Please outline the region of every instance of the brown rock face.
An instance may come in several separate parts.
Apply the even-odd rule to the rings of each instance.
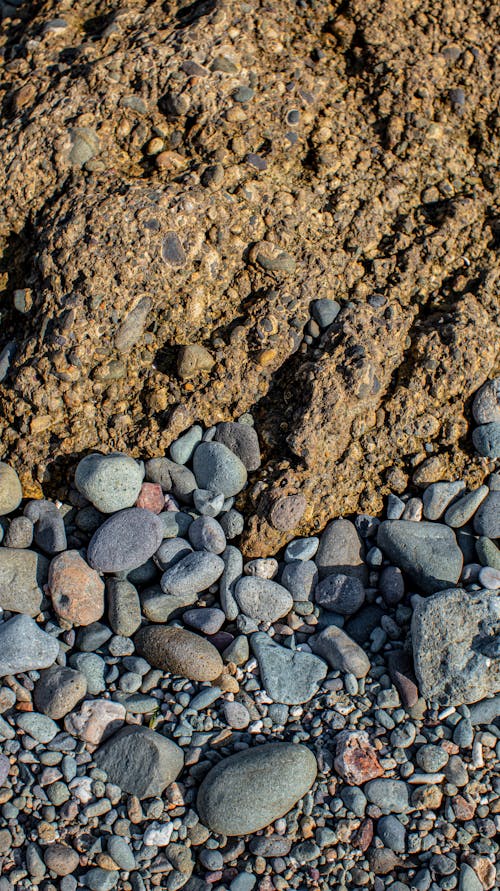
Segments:
[[[349,785],[358,786],[372,779],[382,776],[384,772],[378,760],[376,752],[369,743],[367,734],[363,731],[359,732],[343,731],[336,739],[336,754],[334,764],[336,770]]]
[[[171,440],[197,420],[209,425],[253,410],[264,447],[263,462],[249,489],[248,509],[253,515],[243,546],[249,556],[267,556],[292,537],[322,528],[328,519],[359,509],[377,511],[387,490],[402,490],[414,473],[421,482],[453,476],[480,483],[487,463],[471,456],[468,436],[470,395],[495,371],[499,326],[498,275],[495,249],[498,191],[493,123],[496,114],[494,32],[487,2],[448,4],[353,0],[340,16],[328,3],[306,8],[280,0],[263,8],[220,0],[202,4],[133,0],[124,7],[114,0],[47,0],[23,6],[2,32],[1,219],[2,343],[12,360],[0,385],[0,456],[16,463],[26,493],[64,492],[69,465],[91,447],[149,457],[163,455]],[[337,299],[342,309],[330,328],[310,324],[310,302],[324,297]],[[273,504],[292,496],[305,507],[285,523],[270,512]],[[54,29],[49,22],[63,17],[67,27]]]

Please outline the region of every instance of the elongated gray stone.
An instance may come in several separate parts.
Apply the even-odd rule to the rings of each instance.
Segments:
[[[263,828],[286,814],[308,791],[316,779],[317,771],[316,759],[310,750],[304,746],[281,742],[276,742],[255,747],[228,757],[215,766],[203,780],[198,794],[197,807],[202,822],[215,832],[228,836],[246,835]]]
[[[452,529],[445,525],[423,521],[419,522],[401,520],[383,521],[378,529],[377,544],[396,566],[406,572],[423,591],[430,593],[452,587],[459,579],[463,563],[463,556]]]
[[[220,555],[199,551],[190,554],[182,559],[163,573],[160,583],[164,592],[177,596],[189,596],[207,589],[219,579],[224,570],[224,563]]]

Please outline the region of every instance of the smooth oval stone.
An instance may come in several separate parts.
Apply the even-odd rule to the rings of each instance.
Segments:
[[[197,600],[197,593],[178,595],[165,594],[159,585],[154,585],[142,591],[140,595],[141,607],[143,615],[151,622],[156,623],[163,623],[168,621],[175,612],[192,605]]]
[[[75,706],[87,694],[87,680],[84,674],[71,668],[55,666],[40,673],[40,677],[35,686],[34,693],[34,702],[37,708],[45,715],[55,720],[59,720],[72,710]]]
[[[28,712],[17,715],[16,722],[18,727],[38,741],[45,744],[51,741],[58,732],[59,728],[55,721],[46,715],[34,712]]]
[[[311,642],[312,650],[326,660],[332,668],[351,673],[357,678],[365,677],[370,669],[370,662],[364,650],[341,629],[331,625],[315,636]]]
[[[294,806],[309,790],[315,781],[317,773],[316,759],[310,750],[304,746],[281,742],[274,742],[243,751],[224,759],[211,770],[202,782],[197,799],[197,808],[202,822],[213,831],[226,836],[247,835],[265,827],[289,812]]]
[[[203,431],[200,425],[195,425],[171,444],[170,449],[170,455],[172,460],[178,464],[183,465],[187,463],[190,459],[196,446],[201,442]]]
[[[258,621],[273,622],[289,613],[293,606],[293,600],[287,589],[271,580],[254,576],[247,576],[242,578],[236,583],[234,595],[237,603],[244,614]]]
[[[197,551],[183,558],[164,572],[160,581],[161,587],[165,593],[177,596],[190,596],[205,590],[220,578],[224,570],[224,563],[221,557],[204,551]]]
[[[312,536],[313,537],[295,539],[288,544],[285,550],[284,558],[286,563],[290,563],[294,561],[308,561],[313,559],[319,547],[319,538]]]
[[[172,626],[152,625],[141,629],[135,636],[134,640],[137,653],[145,658],[151,666],[162,669],[192,680],[203,681],[211,681],[219,677],[223,670],[223,663],[220,655],[215,647],[206,640],[198,635],[183,629]]]
[[[87,554],[88,563],[96,570],[102,572],[115,572],[135,569],[145,563],[158,550],[163,538],[163,523],[159,516],[149,511],[138,508],[130,508],[118,512],[105,521],[93,535],[88,547]]]
[[[330,522],[325,529],[321,537],[320,544],[315,559],[319,572],[320,579],[330,575],[340,573],[347,576],[358,578],[361,582],[365,582],[367,577],[367,571],[363,558],[363,544],[354,524],[348,520],[338,519]]]
[[[162,542],[158,550],[154,556],[154,560],[160,569],[164,572],[185,557],[192,553],[192,547],[184,538],[168,538]]]
[[[82,459],[77,466],[75,474],[75,486],[101,513],[112,513],[133,506],[140,492],[144,474],[143,466],[127,455],[117,453],[109,455],[91,454]]]
[[[228,498],[240,492],[246,484],[247,478],[247,471],[241,460],[228,448],[221,442],[203,442],[195,449],[193,461],[193,469],[198,488],[222,492]]]
[[[200,551],[205,550],[211,553],[220,554],[223,552],[226,546],[226,538],[220,523],[214,518],[207,516],[201,516],[194,520],[190,526],[188,532],[188,536],[191,543],[195,549]]]
[[[0,462],[0,516],[4,516],[11,513],[19,507],[22,499],[22,490],[20,481],[16,472],[12,467],[4,462]]]

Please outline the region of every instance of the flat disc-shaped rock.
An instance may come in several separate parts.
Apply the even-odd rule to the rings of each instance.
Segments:
[[[200,636],[184,629],[173,626],[151,625],[142,629],[136,634],[134,639],[137,653],[145,658],[152,666],[192,680],[201,681],[211,681],[219,677],[223,669],[222,659],[218,651],[211,643]]]
[[[119,731],[100,747],[94,755],[94,759],[99,768],[106,771],[109,782],[116,784],[124,791],[141,799],[160,796],[166,787],[176,780],[183,766],[183,754],[181,749],[173,742],[164,736],[144,727],[130,726]]]
[[[0,547],[0,605],[2,609],[35,617],[40,611],[43,593],[42,586],[46,582],[48,569],[48,559],[32,550]]]
[[[24,615],[18,615],[6,622],[0,626],[0,676],[47,668],[53,665],[59,653],[59,644],[58,640],[41,629],[32,618]]]
[[[293,605],[293,600],[289,592],[282,586],[268,579],[256,577],[243,577],[237,583],[235,589],[235,598],[242,612],[246,615],[258,621],[273,622],[289,613]]]
[[[498,629],[500,625],[500,599],[497,592],[489,591],[468,592],[459,588],[440,592],[418,604],[413,614],[411,630],[415,670],[421,694],[427,699],[453,705],[472,703],[500,692],[500,650]]]
[[[222,492],[226,498],[233,496],[240,492],[246,484],[247,478],[247,471],[240,458],[222,443],[218,442],[203,442],[195,449],[193,461],[193,469],[198,488],[211,490],[217,492]]]
[[[453,530],[442,524],[423,521],[417,522],[402,520],[389,520],[381,523],[378,530],[377,539],[378,545],[394,564],[407,573],[424,592],[431,593],[448,588],[456,584],[460,576],[463,563],[463,555],[458,545]]]
[[[239,752],[218,763],[203,780],[198,794],[197,807],[202,822],[213,831],[226,836],[247,835],[265,827],[286,814],[310,789],[316,779],[317,766],[315,757],[306,746],[280,742],[275,742]]]
[[[327,666],[323,660],[311,653],[290,650],[277,644],[266,633],[258,632],[251,635],[251,646],[259,665],[259,669],[263,685],[269,696],[276,702],[291,705],[308,702],[317,692],[321,683],[328,671]]]
[[[99,527],[92,537],[87,550],[87,559],[90,566],[100,572],[115,572],[135,569],[145,563],[158,550],[163,538],[163,522],[158,516],[149,511],[138,508],[129,508],[114,514]]]

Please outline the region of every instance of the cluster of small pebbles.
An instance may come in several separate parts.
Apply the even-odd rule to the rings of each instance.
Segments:
[[[500,777],[500,549],[500,476],[493,472],[475,492],[456,480],[431,483],[421,494],[390,495],[383,518],[366,515],[332,520],[318,537],[291,539],[281,554],[245,561],[237,543],[246,523],[236,499],[260,464],[259,440],[250,414],[207,430],[195,425],[171,445],[168,456],[139,462],[124,454],[91,454],[80,461],[66,503],[24,499],[19,479],[10,465],[0,463],[0,679],[0,891],[39,889],[43,891],[145,891],[156,887],[174,891],[288,891],[372,888],[376,891],[492,891],[499,887]],[[479,392],[473,410],[480,429],[499,425],[490,408],[499,384],[493,381]],[[332,307],[320,306],[313,317],[320,326],[330,319]]]

